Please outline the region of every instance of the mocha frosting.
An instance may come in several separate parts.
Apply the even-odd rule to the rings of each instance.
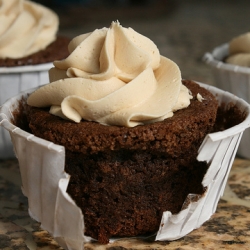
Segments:
[[[30,1],[24,0],[0,0],[0,58],[21,58],[27,56],[45,48],[56,39],[56,35],[58,28],[59,21],[57,16],[54,12],[43,6],[39,4]]]
[[[174,111],[187,107],[190,103],[191,97],[187,88],[182,84],[180,71],[178,66],[172,61],[160,55],[157,47],[151,40],[136,32],[131,28],[124,28],[117,22],[112,22],[110,28],[97,29],[91,33],[81,35],[73,39],[69,45],[70,56],[64,60],[54,62],[54,67],[49,71],[51,83],[40,88],[30,95],[28,99],[28,104],[37,107],[50,107],[50,113],[79,123],[82,119],[90,121],[95,121],[105,125],[114,125],[131,127],[163,120],[172,116]]]

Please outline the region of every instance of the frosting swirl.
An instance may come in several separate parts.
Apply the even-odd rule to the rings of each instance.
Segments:
[[[232,39],[229,44],[229,55],[226,59],[225,61],[228,63],[240,66],[246,67],[250,67],[250,32],[248,32]]]
[[[174,111],[189,106],[191,97],[187,88],[181,83],[181,74],[177,65],[172,61],[160,55],[157,47],[151,40],[129,28],[124,28],[117,22],[112,22],[111,27],[93,31],[92,33],[84,34],[77,37],[72,40],[69,45],[70,56],[64,60],[54,62],[55,67],[51,69],[49,73],[51,83],[44,86],[38,89],[30,95],[27,101],[29,105],[39,107],[51,106],[50,113],[78,122],[82,119],[90,121],[95,121],[105,125],[117,125],[131,127],[138,125],[160,121],[172,116]]]
[[[30,1],[24,0],[0,0],[0,58],[19,58],[27,56],[45,48],[52,42],[55,40],[58,28],[59,22],[57,15],[53,12],[47,8],[39,4]]]

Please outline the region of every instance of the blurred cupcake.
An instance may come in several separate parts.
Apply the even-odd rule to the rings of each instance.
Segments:
[[[52,62],[57,59],[64,59],[68,54],[67,46],[70,39],[57,36],[58,26],[59,22],[56,14],[43,6],[33,2],[24,0],[2,0],[0,7],[0,17],[1,21],[0,36],[0,106],[9,98],[23,90],[42,85],[48,83],[48,71],[52,66]],[[9,136],[4,130],[0,129],[0,158],[5,158],[14,156]]]
[[[81,35],[73,39],[69,45],[70,55],[65,60],[53,62],[55,67],[50,70],[50,84],[24,92],[6,102],[0,110],[0,124],[10,132],[20,167],[23,193],[28,197],[30,215],[66,249],[82,250],[85,243],[95,239],[106,245],[113,237],[138,237],[144,235],[155,235],[155,240],[174,240],[182,237],[203,224],[215,212],[219,199],[223,192],[243,131],[250,126],[250,107],[245,101],[219,89],[200,83],[181,79],[180,70],[174,62],[162,56],[153,42],[129,28],[123,28],[118,22],[113,22],[110,28],[105,28]],[[79,61],[79,55],[86,54]]]
[[[222,89],[230,92],[238,96],[248,102],[250,102],[250,33],[246,33],[232,39],[229,43],[223,44],[217,47],[210,53],[206,53],[203,58],[206,63],[211,66],[216,86]],[[243,137],[238,150],[238,155],[245,158],[250,158],[250,129],[247,129],[244,133]]]

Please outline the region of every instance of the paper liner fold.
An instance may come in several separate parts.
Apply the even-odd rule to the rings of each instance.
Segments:
[[[203,56],[203,60],[211,67],[213,76],[214,76],[216,86],[223,90],[228,91],[250,103],[250,68],[246,67],[243,67],[222,62],[229,53],[229,44],[225,43],[215,48],[212,52],[208,52]],[[243,157],[250,159],[250,129],[247,129],[244,133],[240,144],[238,150],[238,154]]]
[[[191,202],[188,207],[176,215],[172,215],[169,211],[164,212],[159,230],[157,234],[156,240],[175,240],[184,236],[193,230],[199,227],[213,215],[217,207],[218,201],[223,194],[230,170],[243,132],[239,132],[238,134],[226,138],[219,141],[212,141],[209,135],[205,138],[204,142],[200,148],[198,157],[197,158],[198,161],[205,161],[209,164],[209,168],[203,179],[202,183],[204,187],[208,187],[205,193],[197,202]]]
[[[5,103],[0,110],[0,124],[10,133],[19,162],[22,180],[22,188],[24,195],[28,197],[29,206],[29,210],[31,217],[40,222],[43,229],[47,230],[57,241],[60,245],[66,249],[82,250],[85,243],[91,241],[90,237],[84,235],[84,218],[80,208],[78,208],[66,191],[70,176],[64,172],[65,151],[63,147],[39,138],[24,131],[11,124],[12,112],[17,107],[18,101],[27,96],[27,92],[21,94]],[[173,214],[168,211],[164,211],[155,240],[174,240],[182,237],[190,232],[194,229],[199,227],[212,216],[216,209],[218,201],[223,193],[226,183],[243,131],[250,126],[250,107],[248,103],[227,92],[222,91],[216,88],[199,83],[204,87],[210,90],[218,98],[219,102],[234,102],[242,111],[246,112],[247,116],[245,120],[240,124],[222,132],[208,134],[204,140],[199,150],[197,159],[200,161],[205,161],[209,164],[209,168],[202,182],[207,189],[204,195],[198,199],[196,194],[190,194],[187,198],[184,204],[184,208],[177,214]]]
[[[8,99],[16,95],[22,91],[40,86],[49,82],[48,71],[52,66],[53,68],[53,63],[45,63],[47,64],[33,65],[28,66],[6,67],[0,67],[0,106]],[[9,133],[4,129],[0,127],[0,158],[8,158],[15,157]]]

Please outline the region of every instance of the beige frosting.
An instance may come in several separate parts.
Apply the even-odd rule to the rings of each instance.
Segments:
[[[136,32],[131,28],[125,29],[117,22],[112,22],[111,27],[93,31],[94,32],[82,35],[75,38],[70,42],[69,46],[70,56],[64,60],[54,62],[55,67],[50,70],[50,79],[51,83],[40,88],[30,95],[28,99],[28,104],[32,106],[41,107],[51,106],[50,113],[78,122],[82,119],[90,121],[95,121],[105,125],[117,125],[131,127],[138,125],[160,121],[172,116],[174,111],[187,107],[190,103],[190,97],[189,90],[181,83],[181,74],[177,65],[172,61],[164,57],[160,56],[158,49],[152,41]]]
[[[204,100],[205,100],[199,92],[197,95],[198,96],[196,96],[198,101],[201,102]]]
[[[229,44],[229,55],[225,62],[239,66],[250,67],[250,32],[249,32],[232,39]]]
[[[57,15],[49,9],[42,6],[33,2],[24,0],[0,0],[0,58],[19,58],[24,57],[43,49],[55,40],[59,22]]]

